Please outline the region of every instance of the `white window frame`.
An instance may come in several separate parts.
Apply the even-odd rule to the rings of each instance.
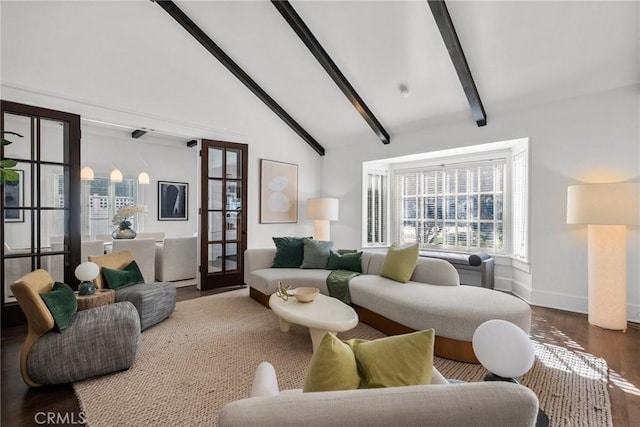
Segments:
[[[128,182],[132,187],[134,195],[130,196],[116,196],[115,187],[117,183],[111,182],[108,177],[95,177],[98,179],[109,181],[108,186],[108,194],[104,195],[90,194],[90,181],[82,181],[81,201],[82,207],[81,211],[82,219],[82,235],[89,235],[91,239],[95,238],[97,234],[109,234],[114,230],[116,226],[112,224],[113,217],[118,209],[124,206],[138,204],[140,193],[137,180],[133,178],[124,178],[124,182]],[[136,223],[136,215],[132,219],[134,229],[138,227]]]
[[[473,158],[459,159],[460,161],[437,163],[430,162],[415,167],[405,168],[401,165],[393,169],[394,181],[395,182],[393,207],[395,211],[394,227],[393,234],[395,243],[409,243],[418,242],[421,250],[438,250],[471,252],[482,251],[494,254],[502,254],[506,252],[506,242],[508,238],[506,232],[505,220],[509,204],[506,183],[506,173],[508,169],[509,156],[505,153],[499,153],[498,155],[488,159],[482,158],[477,160]],[[474,219],[458,219],[457,211],[453,218],[446,218],[447,214],[443,212],[443,218],[434,221],[442,227],[442,237],[445,238],[446,223],[454,223],[454,229],[460,224],[467,224],[466,230],[470,231],[471,224],[476,223],[478,227],[477,233],[479,239],[483,224],[490,224],[495,231],[498,223],[502,223],[502,246],[499,247],[494,233],[493,247],[470,246],[471,233],[467,234],[466,244],[457,243],[459,232],[454,233],[454,244],[449,244],[445,241],[440,244],[428,245],[421,242],[419,236],[405,241],[404,231],[404,200],[408,197],[400,193],[402,184],[400,178],[409,174],[419,174],[416,191],[416,224],[424,220],[423,207],[419,204],[419,199],[426,196],[421,177],[427,174],[436,174],[440,176],[440,172],[483,167],[490,167],[495,174],[497,165],[502,172],[500,190],[492,189],[489,193],[495,196],[502,196],[502,219],[498,220],[494,217],[490,220],[481,218],[481,204],[478,198],[478,217]],[[452,193],[447,189],[443,187],[441,193],[431,196],[445,200],[453,194],[458,194],[458,187]],[[468,187],[467,197],[473,197],[473,194]],[[477,195],[479,199],[481,193],[478,188]],[[448,209],[444,205],[441,210]],[[479,181],[476,185],[480,185]]]
[[[503,206],[503,234],[504,248],[495,256],[506,256],[527,264],[529,252],[528,248],[530,219],[528,198],[529,194],[530,173],[529,138],[520,139],[472,146],[440,151],[380,160],[363,163],[363,180],[362,191],[363,195],[362,226],[362,246],[367,248],[375,245],[367,244],[367,175],[370,170],[387,170],[390,175],[387,181],[389,187],[387,193],[389,200],[386,204],[389,208],[387,215],[389,237],[384,245],[375,246],[389,246],[391,242],[396,241],[396,214],[395,203],[390,202],[395,196],[395,189],[391,188],[395,180],[395,171],[417,169],[445,164],[460,163],[472,163],[501,158],[505,159],[506,165],[504,173]],[[520,161],[524,169],[519,176],[523,181],[521,184],[524,192],[518,212],[524,216],[520,230],[525,234],[516,239],[513,228],[515,220],[513,216],[516,211],[512,195],[514,181],[513,168],[516,161]]]

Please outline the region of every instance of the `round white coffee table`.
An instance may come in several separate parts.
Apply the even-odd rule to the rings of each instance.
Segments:
[[[297,324],[309,328],[314,353],[322,338],[328,332],[334,334],[352,329],[359,323],[358,315],[350,306],[343,303],[337,299],[320,294],[312,303],[300,303],[292,296],[286,301],[274,294],[270,296],[269,306],[278,317],[281,331],[288,332],[291,324]]]

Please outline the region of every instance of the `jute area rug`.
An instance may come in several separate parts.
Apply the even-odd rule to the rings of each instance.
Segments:
[[[143,333],[135,362],[129,370],[73,384],[74,389],[89,425],[93,427],[132,426],[215,426],[218,413],[225,403],[247,397],[255,368],[262,360],[274,364],[281,389],[301,388],[312,354],[310,337],[307,328],[293,326],[289,333],[280,333],[275,314],[249,298],[247,288],[236,291],[180,302],[171,317]],[[536,393],[553,426],[611,426],[610,402],[607,390],[608,370],[606,362],[589,354],[577,353],[553,346],[536,343],[536,362],[531,371],[521,378],[521,382]],[[481,366],[436,358],[435,364],[445,377],[471,381],[481,381],[486,372]],[[375,339],[385,335],[361,323],[353,330],[339,335],[342,339],[356,338]]]

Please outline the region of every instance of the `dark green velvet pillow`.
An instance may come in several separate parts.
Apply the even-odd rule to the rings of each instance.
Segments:
[[[73,290],[66,284],[59,282],[55,282],[51,291],[40,295],[54,318],[55,326],[59,332],[63,331],[69,326],[71,318],[77,310],[77,300]]]
[[[362,273],[361,260],[362,252],[345,252],[341,253],[339,252],[331,251],[329,255],[328,264],[328,270],[335,270],[339,269]]]
[[[120,270],[103,267],[101,269],[103,276],[108,288],[115,290],[134,285],[144,283],[144,279],[140,270],[135,261],[130,262],[124,269]]]
[[[330,252],[334,242],[328,241],[322,241],[305,238],[303,240],[304,247],[303,252],[303,261],[299,268],[306,269],[326,269],[328,262]]]
[[[273,240],[276,247],[276,254],[271,268],[299,268],[304,260],[304,247],[303,238],[299,237],[272,237]]]

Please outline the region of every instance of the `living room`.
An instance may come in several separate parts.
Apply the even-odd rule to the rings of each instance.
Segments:
[[[557,319],[554,309],[569,313],[566,322],[587,324],[578,334],[588,335],[589,273],[587,226],[567,223],[567,187],[581,183],[636,182],[640,179],[638,38],[640,11],[637,2],[446,2],[486,111],[487,125],[478,127],[426,2],[291,2],[390,134],[391,144],[383,144],[343,95],[269,2],[175,2],[327,150],[322,157],[153,2],[2,2],[2,99],[81,115],[81,166],[91,166],[98,176],[106,177],[115,166],[134,181],[143,170],[151,176],[151,185],[138,185],[138,203],[148,205],[148,215],[139,217],[139,231],[164,231],[169,237],[199,233],[200,181],[199,147],[187,147],[186,141],[208,139],[248,145],[247,214],[247,248],[273,248],[273,236],[313,236],[315,224],[307,218],[307,200],[319,196],[339,199],[339,219],[330,223],[333,248],[364,248],[363,165],[368,162],[525,139],[528,145],[528,232],[526,258],[515,258],[509,253],[495,254],[495,288],[516,295],[549,316],[542,323]],[[297,222],[262,223],[260,211],[260,159],[297,165]],[[626,227],[626,313],[630,326],[623,340],[638,340],[633,324],[640,322],[640,240],[637,225]],[[158,221],[158,181],[189,183],[188,220]],[[625,365],[635,378],[620,377],[629,382],[613,420],[632,419],[640,410],[637,368]],[[137,140],[129,136],[135,128],[149,131]],[[609,339],[609,346],[623,345],[612,334]],[[563,332],[560,324],[547,326]]]

